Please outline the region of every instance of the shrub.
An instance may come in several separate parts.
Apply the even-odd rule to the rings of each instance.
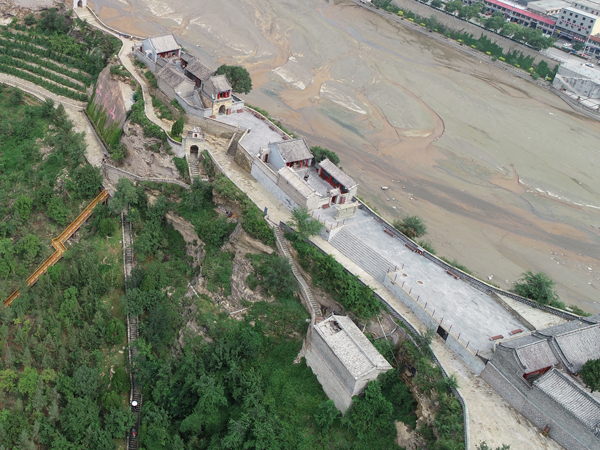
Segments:
[[[98,232],[99,236],[103,237],[112,236],[116,230],[116,226],[113,219],[107,218],[103,218],[99,223],[98,228]]]
[[[126,334],[126,328],[124,323],[118,318],[113,318],[115,319],[110,320],[106,328],[105,337],[106,341],[111,345],[115,345],[120,344],[124,341]]]
[[[554,305],[559,304],[558,300],[558,296],[553,289],[555,282],[546,275],[545,273],[539,272],[535,274],[530,271],[526,271],[514,286],[513,291],[517,294],[535,301],[541,304],[547,304]]]
[[[48,203],[47,210],[47,215],[56,222],[60,225],[65,225],[67,220],[68,212],[61,197],[55,197]]]
[[[116,392],[122,394],[128,392],[130,389],[130,379],[128,375],[123,367],[119,367],[115,372],[111,380],[111,388]]]
[[[24,220],[28,220],[30,216],[32,208],[33,203],[33,199],[26,195],[20,195],[16,200],[13,205],[15,212]]]
[[[407,216],[400,221],[396,220],[393,224],[396,229],[408,237],[412,239],[422,236],[426,233],[426,226],[422,220],[417,216]]]

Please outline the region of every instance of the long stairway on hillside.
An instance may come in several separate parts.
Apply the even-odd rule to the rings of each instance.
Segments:
[[[130,395],[130,407],[136,418],[135,433],[130,430],[127,435],[127,446],[128,450],[135,450],[139,449],[139,443],[138,434],[140,427],[140,415],[142,404],[142,398],[141,391],[136,382],[136,376],[133,371],[133,362],[137,354],[137,348],[134,344],[139,337],[139,323],[138,316],[127,315],[128,362],[131,386]],[[131,223],[126,220],[122,213],[123,239],[123,258],[124,272],[126,283],[132,272],[134,265],[133,250],[132,227]]]
[[[380,255],[375,251],[365,244],[344,228],[341,228],[329,242],[345,256],[379,281],[383,282],[384,278],[388,271],[396,267]]]
[[[288,248],[280,226],[274,226],[274,232],[278,247],[285,257],[290,263],[293,274],[299,283],[302,294],[306,300],[311,311],[311,314],[317,322],[323,318],[320,306],[314,299],[310,288],[300,273],[292,256]]]

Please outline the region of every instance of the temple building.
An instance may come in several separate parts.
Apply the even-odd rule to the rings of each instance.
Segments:
[[[156,63],[159,58],[166,58],[179,57],[181,52],[181,48],[173,34],[169,34],[161,36],[150,37],[142,41],[139,50],[142,54],[155,63]]]

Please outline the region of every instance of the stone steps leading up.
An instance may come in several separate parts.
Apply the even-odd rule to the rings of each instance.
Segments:
[[[343,228],[336,233],[336,235],[331,239],[330,243],[344,255],[372,276],[378,281],[383,282],[384,278],[388,271],[396,267],[388,261],[349,232]]]
[[[303,295],[307,302],[315,317],[316,318],[323,318],[320,306],[314,299],[310,288],[300,273],[292,256],[285,242],[285,239],[281,230],[277,225],[274,230],[278,247],[290,263],[293,275],[294,275],[298,282]]]

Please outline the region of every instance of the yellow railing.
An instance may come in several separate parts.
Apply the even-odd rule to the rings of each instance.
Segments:
[[[55,252],[40,265],[26,281],[29,286],[33,286],[44,273],[52,266],[61,259],[66,250],[64,243],[80,228],[91,215],[95,207],[100,203],[104,202],[109,196],[108,191],[103,190],[80,214],[58,237],[52,240],[52,245],[55,249]],[[20,295],[19,289],[16,289],[4,302],[5,307],[10,306],[15,299]]]

